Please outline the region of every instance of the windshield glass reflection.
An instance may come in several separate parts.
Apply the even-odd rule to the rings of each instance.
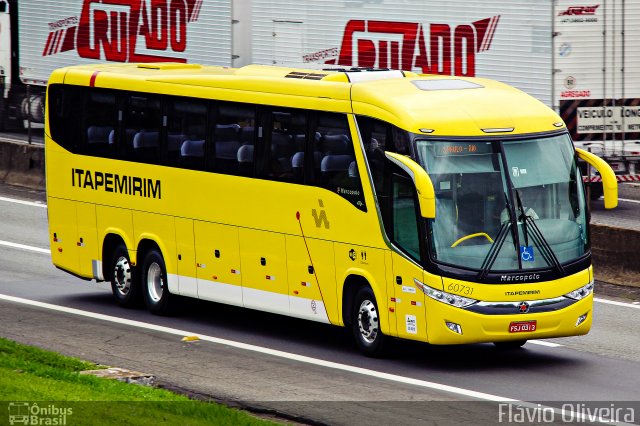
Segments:
[[[436,261],[465,268],[497,271],[554,267],[562,269],[560,265],[581,257],[587,250],[587,241],[584,197],[570,139],[566,134],[552,137],[512,141],[469,142],[417,140],[416,144],[419,160],[432,179],[436,195],[436,219],[430,222],[430,244]]]

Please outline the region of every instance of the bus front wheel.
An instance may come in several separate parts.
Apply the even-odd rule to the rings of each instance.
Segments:
[[[131,264],[128,251],[124,244],[120,244],[114,249],[111,265],[111,286],[114,297],[119,305],[125,307],[134,307],[138,305],[140,301],[140,286],[135,274],[135,269]]]
[[[357,347],[365,356],[378,357],[383,355],[386,343],[386,339],[380,329],[379,316],[379,312],[374,294],[370,287],[363,287],[358,290],[355,296],[351,319],[352,329]]]
[[[171,305],[171,300],[172,296],[169,292],[168,288],[166,268],[162,255],[156,250],[152,249],[146,255],[142,264],[142,285],[144,289],[144,298],[147,308],[151,313],[159,315],[164,315],[169,313]]]

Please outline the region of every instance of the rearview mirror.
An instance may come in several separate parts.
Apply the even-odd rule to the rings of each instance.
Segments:
[[[606,209],[612,209],[618,206],[618,186],[615,174],[611,167],[602,159],[594,154],[579,148],[575,148],[580,159],[588,163],[598,171],[602,179],[603,192],[604,198],[604,204]]]
[[[430,219],[434,219],[436,210],[435,205],[435,194],[432,182],[426,171],[417,163],[410,158],[406,156],[391,152],[385,152],[386,157],[405,171],[412,179],[417,191],[421,216]]]

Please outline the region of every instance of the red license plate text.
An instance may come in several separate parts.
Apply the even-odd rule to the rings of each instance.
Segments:
[[[511,322],[509,326],[509,332],[511,333],[528,332],[532,332],[536,331],[537,325],[537,321],[533,320],[534,321]]]

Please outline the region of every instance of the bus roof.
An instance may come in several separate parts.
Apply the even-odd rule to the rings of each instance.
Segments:
[[[505,84],[487,79],[415,74],[411,72],[332,69],[318,70],[257,65],[234,68],[173,63],[150,63],[146,64],[108,64],[67,67],[54,71],[49,82],[169,94],[341,112],[351,112],[381,119],[409,131],[437,136],[480,136],[490,134],[511,135],[554,131],[564,127],[561,118],[541,102],[519,90]]]

